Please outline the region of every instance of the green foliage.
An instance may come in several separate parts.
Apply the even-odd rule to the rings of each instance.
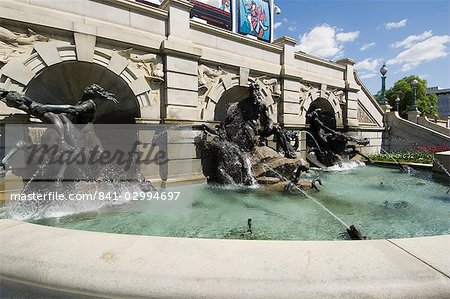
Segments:
[[[411,83],[415,78],[418,82],[417,86],[417,95],[416,104],[419,111],[426,114],[437,114],[437,96],[433,94],[426,95],[427,84],[427,80],[421,79],[417,76],[412,75],[403,78],[396,82],[392,88],[386,91],[386,97],[390,105],[395,108],[396,106],[395,100],[398,96],[400,98],[399,111],[402,116],[405,117],[407,112],[409,111],[412,105],[413,101],[413,89]],[[432,110],[429,109],[432,105]]]
[[[369,157],[371,160],[378,161],[401,162],[407,162],[427,164],[433,164],[433,157],[434,157],[433,153],[427,152],[413,152],[395,152],[384,154],[375,154]]]
[[[398,152],[382,153],[371,155],[369,159],[376,161],[401,162],[409,162],[427,164],[433,164],[434,154],[438,152],[450,151],[450,145],[434,145],[430,146],[424,145],[413,147],[410,151]]]

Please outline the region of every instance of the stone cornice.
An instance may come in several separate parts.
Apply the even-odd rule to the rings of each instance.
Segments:
[[[175,6],[183,9],[189,11],[193,8],[193,5],[187,1],[185,0],[165,0],[160,4],[160,8],[164,10],[166,10],[171,6]]]
[[[335,62],[327,60],[302,52],[296,52],[295,54],[295,58],[297,59],[309,61],[319,65],[323,65],[329,67],[339,70],[343,71],[347,68]]]
[[[182,56],[187,57],[198,60],[202,56],[202,52],[200,48],[196,47],[189,41],[173,37],[169,37],[169,39],[164,40],[161,45],[160,49],[162,53],[169,54],[173,54],[177,56]]]
[[[386,128],[382,126],[383,127],[380,127],[375,124],[371,124],[360,122],[359,123],[360,127],[348,127],[348,131],[353,132],[383,132]]]
[[[96,0],[92,0],[90,1],[95,1],[103,3],[109,3],[116,6],[123,8],[130,9],[130,11],[135,11],[151,15],[159,18],[166,19],[168,18],[168,12],[162,9],[155,7],[149,6],[135,2],[128,1],[124,0],[102,0],[100,1]]]
[[[303,70],[298,69],[290,66],[283,65],[280,73],[283,78],[288,79],[297,80],[301,80],[307,82],[322,82],[330,86],[335,87],[341,89],[345,89],[345,81],[340,79],[332,78],[334,77],[325,76],[315,73],[310,72]]]
[[[287,36],[283,36],[273,41],[273,44],[281,46],[288,45],[294,46],[299,42],[293,38]]]
[[[336,63],[340,65],[354,65],[355,63],[355,61],[353,59],[349,58],[343,58],[336,61]]]
[[[227,38],[227,39],[243,43],[252,46],[265,50],[280,53],[283,51],[282,47],[272,44],[257,40],[252,39],[243,35],[229,31],[207,24],[197,22],[191,19],[190,24],[191,29],[200,31],[212,34],[219,37]]]

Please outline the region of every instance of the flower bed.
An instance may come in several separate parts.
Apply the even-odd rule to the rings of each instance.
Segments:
[[[404,152],[395,152],[375,154],[370,156],[370,160],[379,161],[406,162],[428,164],[433,164],[434,153],[439,152],[446,151],[450,151],[450,146],[441,145],[439,146],[416,146],[413,150]]]

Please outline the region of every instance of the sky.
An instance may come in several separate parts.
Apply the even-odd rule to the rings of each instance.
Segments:
[[[450,0],[411,0],[407,1],[383,0],[274,0],[276,5],[282,9],[281,15],[275,15],[274,24],[274,38],[285,36],[290,36],[298,41],[296,48],[301,51],[333,61],[345,57],[352,58],[356,62],[355,67],[358,71],[364,83],[373,95],[381,89],[381,82],[379,70],[385,62],[388,69],[386,87],[390,88],[401,78],[414,74],[428,81],[428,87],[437,86],[450,89]]]

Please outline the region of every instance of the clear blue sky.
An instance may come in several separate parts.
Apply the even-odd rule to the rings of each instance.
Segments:
[[[332,1],[312,0],[275,0],[275,4],[282,9],[281,15],[275,15],[275,23],[274,38],[286,35],[294,38],[299,41],[297,48],[302,51],[328,59],[335,60],[344,57],[350,57],[357,62],[356,66],[365,84],[373,94],[380,89],[381,82],[379,70],[385,61],[389,70],[387,76],[387,88],[391,87],[398,80],[408,75],[415,74],[428,81],[428,86],[438,86],[442,88],[450,88],[450,0],[411,0],[407,1],[371,0],[336,0]]]

